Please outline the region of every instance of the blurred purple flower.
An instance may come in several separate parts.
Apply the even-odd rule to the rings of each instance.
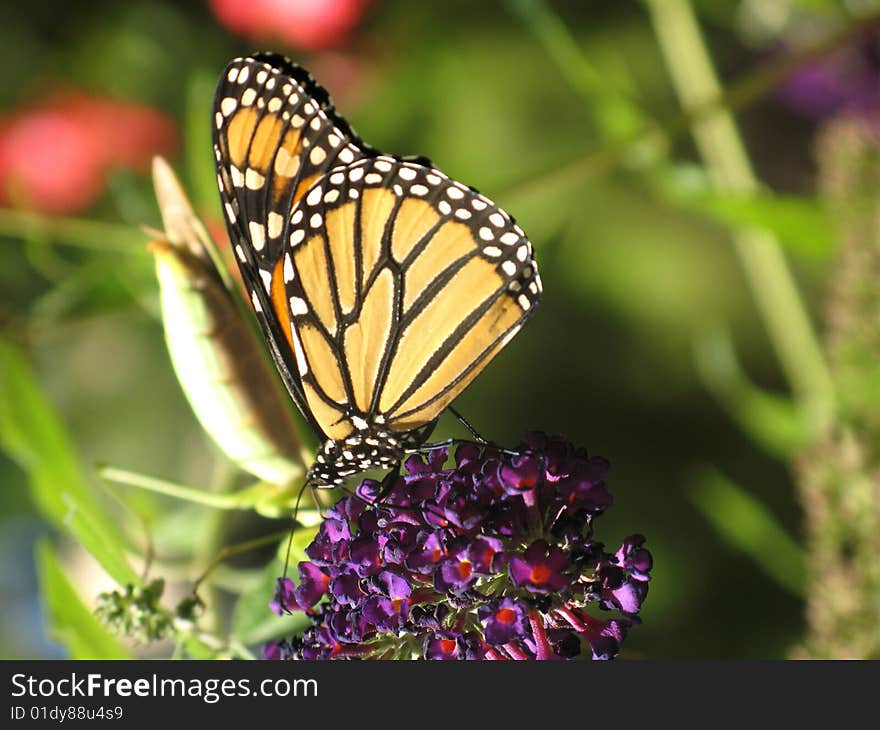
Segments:
[[[821,120],[842,112],[867,115],[880,109],[880,37],[874,32],[863,36],[850,43],[822,57],[807,63],[799,68],[779,87],[778,96],[787,105],[799,114],[814,120]]]

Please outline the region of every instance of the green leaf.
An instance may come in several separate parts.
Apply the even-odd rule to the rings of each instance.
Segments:
[[[41,389],[24,356],[14,345],[0,337],[0,444],[8,454],[29,476],[30,492],[36,506],[46,518],[59,529],[70,532],[119,584],[138,583],[138,579],[125,558],[123,537],[103,508],[93,487],[86,481],[71,441],[57,415]]]
[[[765,229],[776,235],[790,251],[817,258],[823,258],[831,255],[834,238],[830,219],[826,210],[817,200],[810,198],[764,193],[747,196],[717,195],[705,197],[701,202],[701,209],[712,216],[721,223],[736,227],[753,227]]]
[[[279,554],[266,567],[257,583],[249,590],[243,593],[237,603],[232,623],[232,634],[242,643],[248,645],[260,644],[273,639],[287,637],[304,629],[311,622],[303,611],[279,617],[271,613],[268,606],[274,595],[277,579],[281,576],[284,569],[284,560],[287,549],[287,540],[283,540],[279,546]],[[306,559],[305,549],[315,536],[316,529],[306,528],[297,530],[294,534],[291,548],[288,572],[295,573],[298,562]]]
[[[758,228],[774,234],[787,249],[796,254],[815,259],[827,258],[832,252],[835,239],[831,220],[828,211],[819,199],[799,196],[776,194],[767,190],[747,194],[725,193],[716,190],[703,169],[693,165],[680,165],[675,167],[661,168],[655,181],[662,196],[673,204],[709,218],[722,226],[736,228]]]
[[[689,499],[709,522],[721,538],[731,546],[752,558],[758,567],[781,586],[799,597],[803,597],[806,583],[806,558],[801,547],[780,524],[765,504],[715,470],[707,468],[689,490]]]
[[[118,640],[112,636],[83,602],[69,581],[53,547],[48,540],[43,540],[36,546],[36,560],[38,577],[46,615],[47,633],[66,648],[71,659],[121,659],[130,658],[130,654]]]

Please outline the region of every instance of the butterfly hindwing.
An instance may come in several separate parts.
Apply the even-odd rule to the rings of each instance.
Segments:
[[[378,422],[394,432],[409,432],[430,423],[505,345],[533,310],[541,290],[530,242],[509,217],[486,198],[431,167],[381,155],[334,169],[298,203],[291,220],[290,248],[284,253],[285,288],[293,330],[295,358],[308,405],[327,436],[342,440],[357,427],[357,419]]]

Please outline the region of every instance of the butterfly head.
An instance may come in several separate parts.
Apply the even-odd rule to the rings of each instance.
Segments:
[[[329,439],[325,442],[316,455],[315,461],[308,474],[307,481],[318,487],[329,487],[341,485],[350,476],[374,469],[390,469],[398,466],[406,454],[422,445],[431,433],[436,421],[423,428],[407,432],[393,432],[371,424],[367,428],[356,431],[343,440]]]

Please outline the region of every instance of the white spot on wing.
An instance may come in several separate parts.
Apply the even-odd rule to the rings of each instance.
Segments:
[[[297,316],[303,315],[308,313],[308,307],[305,301],[301,297],[291,296],[289,300],[291,314]]]
[[[248,168],[245,174],[245,184],[248,189],[256,191],[261,189],[265,182],[265,177],[254,169],[252,168]]]
[[[274,165],[274,170],[277,175],[288,177],[292,177],[298,172],[300,164],[300,158],[295,155],[291,155],[284,147],[280,147],[276,155]]]
[[[295,327],[291,323],[292,340],[294,348],[294,352],[300,376],[307,374],[309,370],[307,361]]]
[[[265,230],[262,224],[253,221],[249,223],[249,231],[251,242],[255,250],[259,251],[263,250],[265,243]]]
[[[259,269],[259,273],[262,279],[266,292],[271,294],[272,274],[270,270]]]
[[[268,213],[267,222],[267,230],[269,238],[276,238],[280,236],[283,228],[283,217],[275,211]]]

